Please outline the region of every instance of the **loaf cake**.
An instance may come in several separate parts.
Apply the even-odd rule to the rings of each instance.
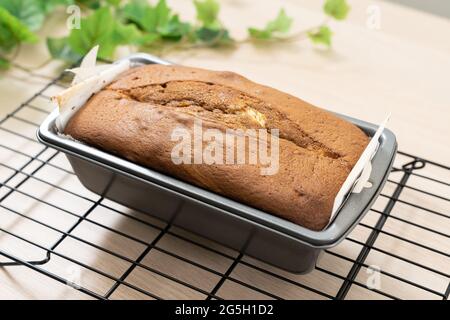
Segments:
[[[106,87],[91,97],[87,102],[70,120],[63,132],[80,141],[166,174],[314,230],[322,230],[329,221],[335,196],[368,143],[368,137],[356,126],[326,111],[281,91],[255,83],[235,73],[214,71],[181,66],[148,65],[134,68],[124,73]],[[277,171],[273,174],[261,174],[262,163],[176,163],[172,158],[174,147],[180,142],[173,139],[174,130],[181,127],[191,131],[200,119],[203,130],[211,129],[225,133],[230,129],[252,129],[265,131],[269,137],[277,132],[279,154]],[[273,144],[267,143],[269,149]]]

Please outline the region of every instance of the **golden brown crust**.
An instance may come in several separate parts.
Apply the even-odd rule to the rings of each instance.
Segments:
[[[225,196],[277,215],[313,230],[321,230],[328,222],[335,196],[346,177],[367,144],[368,139],[360,129],[328,112],[313,106],[299,99],[274,89],[254,83],[239,75],[229,72],[220,72],[177,66],[150,65],[133,69],[121,76],[109,86],[92,97],[68,123],[64,132],[77,139],[122,156],[130,160],[163,172]],[[260,165],[243,164],[239,165],[174,164],[171,159],[171,151],[177,143],[169,139],[173,129],[180,125],[191,129],[196,119],[202,119],[204,129],[215,128],[223,132],[227,129],[249,128],[280,129],[280,148],[279,171],[274,175],[260,175]]]

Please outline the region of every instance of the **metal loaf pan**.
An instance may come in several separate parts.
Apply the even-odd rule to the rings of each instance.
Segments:
[[[65,153],[81,183],[90,190],[109,199],[130,207],[139,210],[237,250],[243,253],[278,267],[296,273],[306,273],[313,269],[322,250],[337,245],[358,223],[370,208],[386,181],[396,152],[397,144],[394,134],[389,130],[385,130],[380,139],[380,146],[372,161],[373,168],[370,179],[372,187],[358,194],[351,194],[341,207],[334,220],[323,231],[313,231],[257,209],[232,200],[108,153],[78,142],[59,136],[55,124],[57,114],[56,110],[47,117],[38,130],[37,135],[40,142]],[[136,54],[127,58],[135,65],[160,63],[165,65],[170,63],[146,54]],[[342,115],[337,115],[359,126],[368,136],[373,136],[378,126]]]

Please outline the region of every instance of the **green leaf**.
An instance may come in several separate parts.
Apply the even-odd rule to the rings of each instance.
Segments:
[[[117,22],[114,31],[112,35],[112,40],[113,40],[115,44],[119,45],[126,44],[141,44],[142,34],[142,32],[133,24],[124,24],[120,22]]]
[[[156,27],[165,27],[168,23],[170,19],[171,14],[171,10],[170,9],[167,5],[166,0],[160,0],[154,9],[155,10],[156,22]]]
[[[109,7],[107,6],[119,7],[122,1],[123,0],[76,0],[76,3],[86,7],[90,9],[94,9],[94,10],[98,9],[102,7]]]
[[[150,33],[157,33],[162,31],[165,33],[176,28],[181,28],[179,18],[174,18],[171,13],[171,10],[168,6],[166,0],[159,0],[156,6],[153,7],[145,1],[141,0],[134,0],[123,7],[123,14],[124,18],[134,23],[141,29]]]
[[[38,1],[34,0],[0,0],[0,7],[4,8],[14,16],[17,18],[32,31],[39,29],[42,25],[45,17],[43,9]]]
[[[197,20],[201,22],[203,26],[209,29],[219,29],[221,25],[219,19],[218,21],[218,16],[220,8],[220,4],[215,0],[194,0],[194,4],[196,9],[197,16]]]
[[[158,27],[158,31],[160,35],[164,38],[166,38],[174,40],[179,40],[190,32],[191,26],[190,24],[185,22],[181,22],[178,15],[175,15],[171,17],[171,18],[164,26]]]
[[[287,16],[284,9],[281,9],[278,14],[278,15],[275,20],[271,21],[269,21],[266,27],[266,30],[268,30],[272,32],[287,33],[290,29],[292,22],[293,19]]]
[[[331,45],[332,32],[328,26],[321,26],[321,27],[314,31],[308,33],[308,36],[314,44],[322,44],[328,47],[332,46]]]
[[[334,18],[334,19],[341,20],[345,19],[347,15],[350,10],[350,6],[347,4],[346,0],[326,0],[326,1],[323,8],[325,13],[330,16]]]
[[[73,51],[69,44],[67,36],[63,38],[48,38],[46,42],[47,43],[47,47],[50,53],[53,58],[62,60],[70,62],[74,62],[78,61],[81,57],[81,55]]]
[[[179,40],[190,32],[191,26],[188,22],[182,22],[177,14],[172,15],[171,9],[167,5],[166,0],[160,0],[156,6],[155,9],[157,19],[156,24],[156,31],[165,39],[175,40]]]
[[[155,42],[160,39],[160,36],[158,34],[154,33],[145,33],[140,36],[140,37],[136,39],[135,44],[138,45],[144,46],[153,44]]]
[[[265,30],[258,29],[256,28],[251,27],[249,28],[248,29],[249,34],[252,38],[259,39],[265,39],[263,40],[270,39],[272,36],[272,32]]]
[[[73,4],[74,4],[74,0],[36,0],[39,2],[44,14],[48,14],[52,12],[53,10],[59,6],[67,6]]]
[[[9,61],[2,57],[0,57],[0,70],[4,70],[8,69],[10,65]]]
[[[122,0],[106,0],[107,3],[113,6],[117,7],[121,4]]]
[[[108,7],[104,7],[97,10],[87,18],[81,19],[80,29],[72,29],[68,39],[69,44],[73,51],[81,55],[86,54],[90,49],[96,45],[100,45],[98,55],[102,58],[109,58],[112,56],[117,45],[114,41],[113,34],[115,30],[115,21]]]
[[[225,29],[218,29],[220,30],[203,27],[198,29],[195,32],[195,40],[198,40],[206,43],[210,43],[212,45],[226,44],[231,43],[232,39],[229,34],[229,32]]]
[[[20,22],[20,20],[15,17],[4,8],[0,7],[0,49],[6,52],[10,51],[13,47],[22,42],[30,42],[32,43],[37,41],[36,35],[29,30],[27,26]]]
[[[124,18],[136,24],[139,28],[148,32],[156,32],[157,25],[157,21],[156,12],[153,7],[150,6],[146,1],[138,0],[134,0],[124,6],[123,10],[123,14]]]
[[[101,6],[101,1],[99,0],[77,0],[77,3],[81,5],[85,6],[91,9],[99,9]]]
[[[292,18],[288,17],[284,9],[281,9],[275,19],[267,23],[264,29],[260,29],[252,27],[248,28],[249,35],[253,38],[258,39],[270,39],[277,35],[283,34],[287,33],[290,29],[292,24]]]

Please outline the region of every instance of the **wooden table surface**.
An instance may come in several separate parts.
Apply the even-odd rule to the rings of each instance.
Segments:
[[[234,50],[221,51],[205,49],[172,53],[164,58],[177,63],[220,70],[233,70],[251,79],[291,93],[318,106],[375,123],[381,122],[388,113],[393,113],[388,127],[396,134],[401,150],[447,165],[450,160],[450,20],[380,1],[355,0],[350,2],[352,10],[346,22],[331,22],[335,35],[333,49],[328,51],[315,48],[307,41],[274,44],[261,47],[245,44]],[[228,0],[222,1],[222,19],[236,37],[243,37],[245,29],[249,24],[260,26],[273,17],[281,5],[295,18],[294,30],[300,30],[320,23],[323,19],[320,1],[293,0],[277,1]],[[271,298],[264,292],[274,293],[285,298],[325,298],[312,291],[297,289],[288,281],[256,272],[243,263],[237,266],[232,274],[237,281],[226,280],[216,295],[225,298]],[[0,298],[90,298],[25,267],[0,268]],[[378,241],[388,250],[400,251],[441,271],[440,275],[406,268],[402,264],[378,253],[369,256],[369,263],[381,264],[386,268],[441,292],[445,292],[450,262],[448,257],[408,249],[408,245],[385,238]],[[31,75],[16,68],[0,76],[0,119],[15,109],[61,71],[61,63],[53,62]],[[161,251],[154,251],[144,258],[144,263],[210,291],[221,277],[181,262]],[[160,246],[187,256],[219,272],[224,272],[230,265],[235,252],[203,239],[198,240],[226,253],[226,256],[212,254],[183,241],[175,236],[166,235],[160,240]],[[166,280],[144,268],[138,268],[126,279],[137,286],[158,292],[163,298],[204,298],[203,294]],[[63,215],[17,192],[2,204],[16,211],[45,221],[65,231],[75,217]],[[69,239],[58,249],[119,277],[127,267],[127,263]],[[130,243],[85,221],[76,230],[77,236],[84,237],[134,259],[142,252],[142,243]],[[117,204],[109,203],[95,212],[91,218],[147,241],[152,241],[157,235],[157,229],[143,227],[132,220],[112,213]],[[388,227],[398,235],[408,231],[408,236],[417,238],[448,253],[450,247],[448,237],[449,219],[433,217],[421,219],[420,223],[442,231],[443,236],[438,237],[394,223]],[[0,227],[26,235],[44,245],[52,242],[56,234],[42,231],[40,226],[18,218],[0,206]],[[306,276],[291,275],[244,257],[243,259],[291,279],[334,295],[342,282],[318,270]],[[27,193],[32,193],[81,212],[90,204],[63,197],[53,188],[42,186],[36,181],[23,185]],[[96,202],[98,197],[84,189],[74,177],[42,169],[38,173],[43,181],[51,181]],[[0,232],[0,249],[19,256],[41,258],[44,253]],[[21,65],[36,67],[48,58],[45,46],[41,44],[22,48],[18,60]],[[392,290],[403,298],[437,298],[425,292],[387,280],[383,283],[387,291]],[[83,270],[83,285],[104,294],[111,286],[112,280]],[[326,254],[321,261],[322,268],[330,267],[345,278],[350,264],[344,260],[337,263],[332,255]],[[56,257],[45,267],[55,273],[67,277],[74,269]],[[372,5],[377,5],[381,12],[380,30],[367,28],[368,9]],[[54,27],[64,22],[64,12],[49,20],[42,31],[42,35],[56,35],[64,31]],[[148,298],[137,291],[121,285],[110,298]],[[360,286],[353,286],[346,298],[384,298]],[[183,17],[193,17],[194,13],[190,1],[170,1]],[[335,251],[348,257],[357,254],[360,249],[355,243],[344,241]],[[15,167],[20,161],[19,156],[0,148],[0,162]],[[447,201],[437,200],[426,205],[448,215],[450,208]],[[34,131],[19,123],[8,123],[14,130],[33,136]],[[44,115],[26,109],[22,116],[39,123]],[[448,182],[450,178],[448,171],[431,170],[429,174]],[[448,199],[450,194],[448,186],[432,187],[432,191]],[[351,234],[363,242],[369,230],[359,227]],[[38,145],[28,143],[19,146],[26,154],[35,152]],[[70,169],[65,158],[59,155],[51,160],[59,166]],[[129,214],[164,227],[161,223],[124,208]],[[0,143],[18,143],[8,135],[0,133]],[[371,212],[364,221],[373,225],[377,213]],[[0,167],[0,183],[7,175],[7,169]],[[427,189],[427,183],[419,180],[416,187]],[[427,201],[412,193],[411,201]],[[240,285],[240,280],[260,289],[253,289]],[[30,173],[36,163],[32,163],[23,171]],[[359,278],[362,284],[369,275],[362,273]],[[53,156],[44,153],[35,162]],[[173,229],[174,235],[186,233],[181,230]],[[49,108],[42,98],[40,107]],[[378,205],[382,207],[386,202],[380,198]],[[393,187],[388,184],[386,192],[392,192]],[[404,217],[408,218],[409,210],[403,210]],[[46,93],[59,89],[50,87]],[[4,195],[0,187],[0,198]]]

